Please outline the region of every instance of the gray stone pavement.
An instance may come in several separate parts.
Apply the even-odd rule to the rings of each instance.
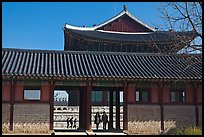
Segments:
[[[92,131],[96,134],[94,135],[127,135],[127,134],[121,131]]]
[[[121,131],[117,131],[113,130],[113,131],[108,130],[104,131],[105,130],[101,130],[95,131],[97,130],[86,131],[72,130],[65,130],[61,129],[63,130],[55,130],[55,135],[127,135],[127,134]]]
[[[96,130],[90,131],[82,131],[66,130],[58,130],[60,131],[56,131],[55,130],[54,135],[127,135],[127,134],[122,132],[121,130],[121,132],[115,131],[107,131],[109,130],[105,131],[100,130],[98,131],[94,131]],[[40,134],[35,133],[37,134],[33,133],[15,133],[11,134],[13,133],[10,133],[6,134],[1,134],[4,135],[52,135],[50,134],[41,134],[39,133]]]
[[[87,133],[85,132],[80,131],[78,132],[55,132],[55,135],[87,135]]]

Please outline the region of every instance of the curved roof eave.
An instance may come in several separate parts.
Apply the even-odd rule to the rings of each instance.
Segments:
[[[164,31],[160,32],[159,31],[151,32],[133,33],[119,32],[115,32],[100,30],[85,30],[67,29],[66,27],[65,31],[67,30],[72,33],[76,35],[74,36],[82,36],[83,38],[87,37],[92,38],[111,40],[122,41],[136,42],[145,41],[150,41],[159,42],[163,41],[167,42],[171,39],[169,38],[173,38],[174,37],[168,34],[173,32]],[[175,32],[174,36],[176,34],[180,35],[182,33],[180,32]],[[185,32],[184,35],[186,35],[192,32]],[[128,38],[127,36],[128,34]]]
[[[74,26],[67,24],[65,24],[65,28],[77,30],[83,30],[88,31],[92,31],[96,29],[96,27],[80,27]]]

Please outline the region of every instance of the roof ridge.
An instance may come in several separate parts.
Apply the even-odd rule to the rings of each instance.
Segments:
[[[155,31],[157,30],[151,27],[145,23],[143,22],[135,16],[128,11],[126,11],[126,14],[133,19],[142,25],[153,31]]]
[[[96,26],[96,30],[97,29],[106,24],[107,24],[112,21],[120,17],[125,14],[126,10],[125,12],[124,10],[120,12],[106,21],[105,21],[102,23]],[[120,16],[120,14],[121,14],[121,15]]]
[[[41,53],[60,53],[64,54],[68,53],[72,54],[70,53],[77,54],[94,54],[101,55],[99,54],[108,55],[140,55],[155,56],[185,56],[182,54],[173,54],[157,53],[144,53],[128,52],[109,52],[105,51],[107,52],[101,51],[75,51],[65,50],[67,51],[63,50],[51,50],[35,49],[25,49],[9,48],[2,48],[2,51],[10,51],[19,52],[17,51],[22,52],[26,52]],[[199,55],[194,55],[197,56]]]

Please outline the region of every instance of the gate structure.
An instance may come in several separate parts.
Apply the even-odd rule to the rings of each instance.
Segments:
[[[65,37],[64,50],[60,51],[54,50],[40,50],[20,49],[2,48],[2,133],[11,132],[48,132],[57,126],[55,122],[59,120],[58,111],[54,105],[54,90],[60,87],[70,87],[66,90],[77,90],[69,95],[72,98],[76,92],[78,96],[75,101],[77,108],[62,117],[62,121],[75,110],[79,113],[78,124],[79,129],[88,130],[92,130],[92,116],[95,112],[91,96],[92,91],[110,91],[102,96],[105,100],[109,95],[109,105],[104,102],[109,108],[109,128],[120,129],[120,117],[123,117],[122,123],[123,129],[139,134],[159,134],[162,132],[166,132],[172,128],[190,125],[202,126],[202,63],[194,63],[197,62],[202,62],[202,55],[194,55],[176,54],[179,50],[189,44],[198,35],[193,31],[182,32],[166,31],[158,31],[144,23],[130,13],[126,7],[122,12],[101,24],[91,27],[78,27],[67,24],[63,27]],[[114,127],[113,122],[114,111],[113,92],[116,92],[116,105],[115,103],[116,126]],[[123,91],[123,104],[122,115],[120,115],[120,102],[119,91]],[[63,113],[73,108],[71,106],[66,109],[58,110],[64,112]],[[192,57],[191,61],[188,57]],[[69,103],[74,105],[74,102]]]

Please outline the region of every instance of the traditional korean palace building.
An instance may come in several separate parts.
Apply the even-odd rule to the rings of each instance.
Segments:
[[[93,102],[91,100],[93,92],[101,97],[99,105],[109,105],[109,130],[113,125],[113,93],[115,93],[116,119],[116,129],[120,129],[120,100],[119,91],[123,93],[123,130],[151,133],[157,134],[167,131],[172,128],[193,125],[202,126],[202,68],[201,63],[195,63],[202,60],[201,55],[193,55],[177,54],[177,52],[192,41],[197,36],[195,32],[191,31],[186,32],[166,31],[158,31],[142,22],[130,13],[124,5],[124,10],[117,15],[99,25],[95,25],[92,27],[78,27],[66,24],[63,29],[64,31],[64,51],[19,49],[3,48],[2,53],[2,125],[3,131],[25,132],[28,128],[42,132],[46,132],[53,129],[53,118],[54,90],[58,89],[63,90],[71,91],[70,98],[72,99],[71,105],[79,105],[79,128],[88,130],[92,129],[91,122],[91,105],[97,105],[97,101]],[[193,57],[189,61],[189,56]],[[33,94],[32,98],[29,94]]]

